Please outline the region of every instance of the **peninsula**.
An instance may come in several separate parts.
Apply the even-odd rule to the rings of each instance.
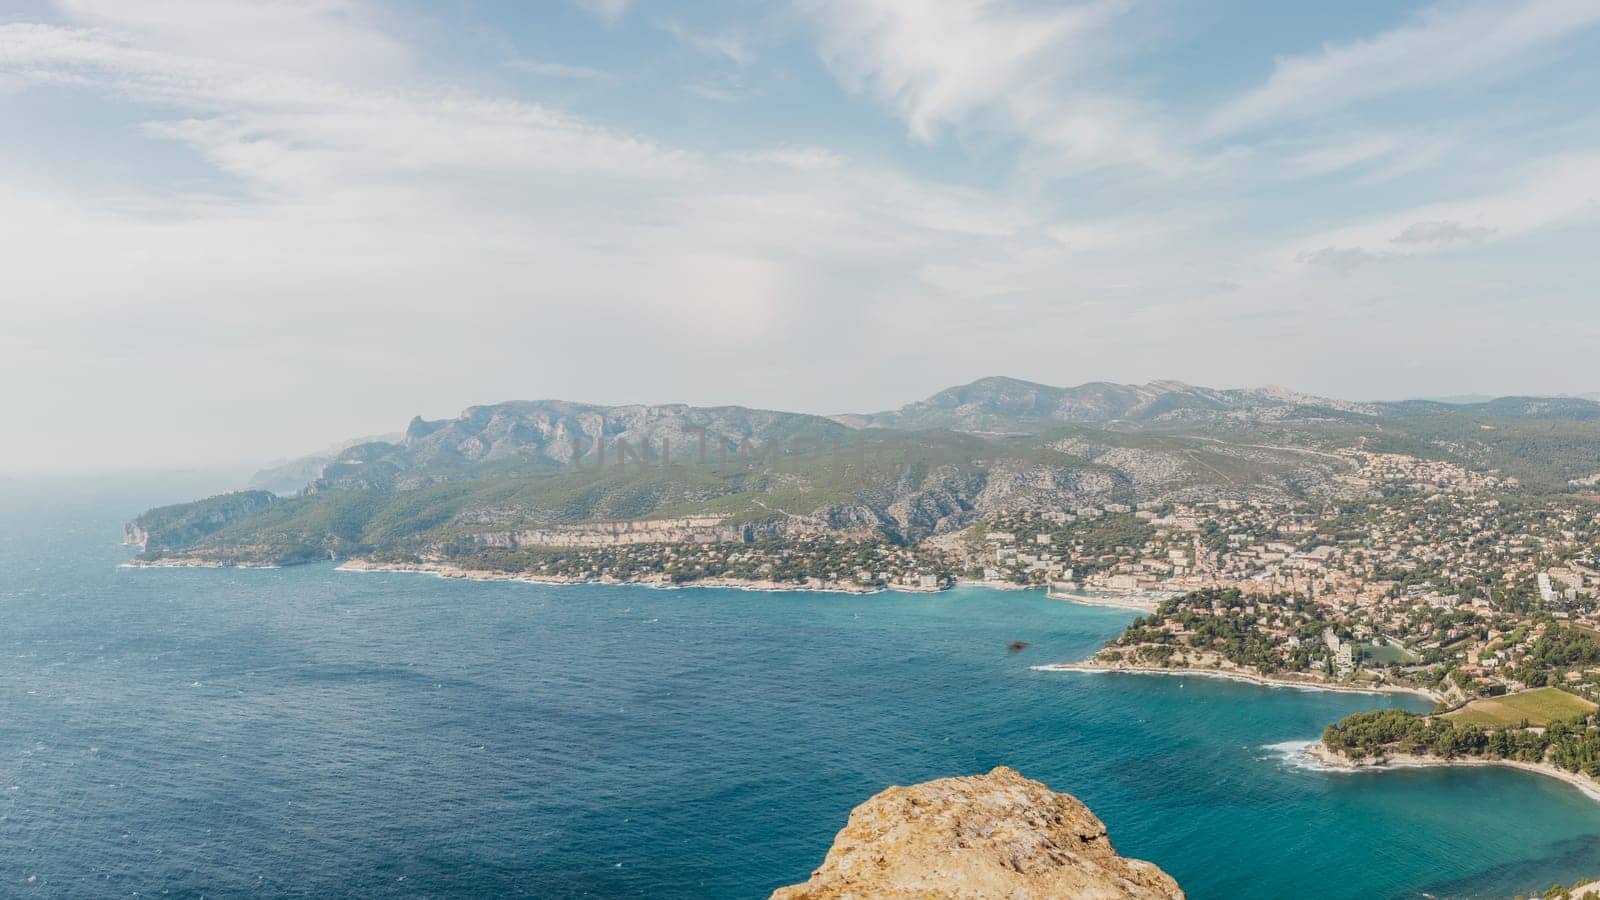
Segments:
[[[1502,766],[1533,772],[1571,784],[1590,797],[1600,801],[1600,721],[1595,720],[1596,704],[1555,688],[1541,688],[1502,697],[1473,701],[1459,708],[1427,717],[1394,710],[1354,714],[1326,728],[1321,740],[1306,751],[1324,764],[1338,768],[1403,768],[1433,766]]]

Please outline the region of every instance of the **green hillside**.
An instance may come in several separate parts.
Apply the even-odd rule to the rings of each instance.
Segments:
[[[1514,397],[1463,406],[1421,401],[1392,404],[1352,404],[1275,389],[1219,391],[1172,382],[1056,388],[1008,379],[984,379],[889,413],[829,418],[739,407],[605,406],[545,401],[474,407],[447,421],[414,420],[400,438],[361,442],[301,469],[317,476],[291,497],[250,491],[152,510],[129,525],[129,540],[143,545],[145,559],[176,556],[231,562],[289,562],[490,539],[494,534],[705,514],[762,539],[826,530],[869,534],[902,544],[1011,512],[1186,499],[1362,498],[1351,482],[1353,449],[1399,454],[1512,477],[1525,494],[1587,491],[1581,480],[1600,473],[1600,403]]]

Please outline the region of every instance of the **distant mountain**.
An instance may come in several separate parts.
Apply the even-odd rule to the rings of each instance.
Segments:
[[[1376,405],[1388,416],[1421,415],[1443,415],[1460,418],[1474,417],[1496,419],[1557,421],[1600,421],[1600,402],[1576,397],[1501,397],[1481,401],[1452,403],[1441,401],[1416,400]]]
[[[1494,417],[1570,421],[1589,421],[1600,420],[1600,403],[1591,400],[1574,397],[1503,397],[1483,403],[1470,405],[1463,408],[1463,412]]]
[[[457,546],[515,546],[558,530],[641,521],[711,521],[718,540],[782,538],[837,532],[908,542],[956,530],[995,514],[1183,500],[1358,497],[1373,487],[1352,474],[1354,449],[1435,459],[1519,480],[1522,490],[1563,491],[1600,473],[1600,404],[1577,398],[1506,397],[1461,405],[1422,400],[1362,405],[1275,388],[1219,390],[1165,380],[1137,386],[1101,382],[1061,388],[996,376],[949,389],[889,412],[828,417],[732,406],[602,405],[549,400],[474,406],[447,420],[414,419],[403,433],[277,467],[257,482],[305,478],[297,490],[235,494],[151,511],[131,525],[128,538],[150,554],[208,561],[279,563],[377,552],[417,552]]]
[[[707,462],[733,453],[803,440],[832,445],[858,440],[862,429],[913,432],[939,430],[990,436],[1040,435],[1070,427],[1256,442],[1271,441],[1306,447],[1343,446],[1363,437],[1404,445],[1411,437],[1426,443],[1438,439],[1436,432],[1461,432],[1468,445],[1485,438],[1483,423],[1526,421],[1575,422],[1600,421],[1600,403],[1578,398],[1515,397],[1356,403],[1276,388],[1218,390],[1169,380],[1137,385],[1096,382],[1060,388],[1006,377],[989,377],[949,389],[891,411],[828,417],[731,406],[702,408],[679,404],[606,406],[555,400],[512,402],[472,407],[451,420],[414,419],[403,433],[356,441],[257,473],[250,486],[283,494],[309,487],[406,485],[481,464],[552,470],[589,460],[602,450],[653,460],[664,453],[676,460]]]
[[[551,400],[515,402],[469,408],[454,419],[429,422],[416,417],[408,426],[402,443],[413,464],[448,465],[505,459],[531,459],[559,465],[596,453],[601,444],[665,453],[677,457],[735,451],[742,445],[758,446],[803,434],[824,438],[841,437],[848,429],[824,417],[731,406],[700,408],[682,404],[606,406]]]
[[[1425,398],[1380,405],[1391,407],[1406,407],[1411,404],[1430,403],[1461,407],[1463,412],[1491,415],[1506,415],[1530,418],[1576,416],[1586,418],[1590,413],[1590,405],[1600,404],[1600,392],[1568,395],[1500,396],[1473,394]]]
[[[343,441],[321,451],[300,458],[275,462],[255,473],[247,484],[250,489],[263,490],[282,495],[296,493],[321,475],[322,469],[349,448],[357,445],[378,442],[397,442],[403,438],[402,431],[380,435],[370,436]]]
[[[430,421],[415,417],[399,439],[353,445],[324,465],[311,484],[311,488],[413,486],[478,466],[493,465],[499,472],[550,472],[575,464],[601,465],[660,461],[663,457],[676,462],[712,462],[804,438],[832,443],[843,440],[851,429],[823,417],[729,406],[697,409],[683,404],[611,406],[545,400],[470,407],[454,419]]]
[[[1423,402],[1453,405],[1464,405],[1484,403],[1496,399],[1493,395],[1477,394],[1463,394],[1446,396],[1413,398],[1409,400],[1400,402]]]
[[[1094,382],[1072,387],[1055,387],[1004,377],[991,377],[949,389],[896,410],[861,416],[839,418],[849,424],[889,428],[940,428],[983,433],[1033,433],[1060,425],[1192,421],[1225,418],[1280,418],[1293,410],[1322,410],[1332,413],[1376,414],[1376,407],[1306,395],[1280,388],[1248,390],[1216,390],[1173,381],[1156,381],[1141,386]]]

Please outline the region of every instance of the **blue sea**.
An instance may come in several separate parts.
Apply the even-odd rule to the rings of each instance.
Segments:
[[[1205,679],[1038,672],[1031,666],[1086,657],[1134,614],[1046,599],[1039,593],[962,589],[936,595],[851,595],[452,582],[418,575],[341,573],[326,565],[259,571],[126,569],[119,525],[142,508],[218,488],[206,475],[20,484],[0,488],[0,896],[756,897],[809,876],[852,807],[886,786],[1009,766],[1083,800],[1106,822],[1119,852],[1159,863],[1196,898],[1508,896],[1600,874],[1600,806],[1564,784],[1520,772],[1476,769],[1345,774],[1315,770],[1296,751],[1330,720],[1377,705],[1426,706],[1418,700],[1265,688]]]

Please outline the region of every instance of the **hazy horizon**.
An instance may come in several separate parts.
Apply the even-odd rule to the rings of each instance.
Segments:
[[[258,464],[504,399],[730,404],[825,414],[885,410],[996,373],[1054,385],[1172,379],[1215,388],[1277,385],[1344,400],[1600,391],[1600,322],[1593,313],[1600,232],[1600,6],[1583,0],[1449,0],[1261,10],[1216,1],[794,0],[768,5],[573,0],[525,7],[467,0],[445,13],[408,0],[0,0],[0,399],[12,439],[0,444],[0,473]]]

